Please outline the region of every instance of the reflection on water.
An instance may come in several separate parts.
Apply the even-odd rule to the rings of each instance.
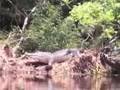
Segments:
[[[1,75],[0,78],[0,90],[120,90],[120,77],[110,77],[112,78],[105,77],[97,77],[99,76],[93,77],[88,76],[84,77],[76,76],[71,76],[71,78],[66,77],[58,78],[45,78],[37,79],[39,78],[28,79],[23,78],[19,77],[19,79],[17,76],[13,75]]]

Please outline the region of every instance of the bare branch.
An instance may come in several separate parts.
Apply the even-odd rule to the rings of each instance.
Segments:
[[[36,4],[36,6],[32,8],[31,12],[27,15],[24,21],[23,28],[22,26],[22,30],[24,33],[27,23],[28,25],[28,20],[32,13],[36,10],[37,6]]]
[[[82,48],[84,44],[90,37],[91,37],[89,33],[88,34],[88,35],[86,39],[82,41],[81,46]]]

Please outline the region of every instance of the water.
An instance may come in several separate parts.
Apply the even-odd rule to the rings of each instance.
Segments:
[[[53,78],[55,77],[49,78],[34,78],[30,79],[28,78],[24,78],[24,79],[20,77],[18,78],[17,76],[13,75],[9,75],[5,76],[5,75],[0,77],[0,90],[120,90],[120,77],[103,77],[99,76],[93,77],[88,76],[84,77],[77,76],[65,77],[55,78],[57,77]]]

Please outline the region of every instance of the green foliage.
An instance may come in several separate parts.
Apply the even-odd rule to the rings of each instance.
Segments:
[[[93,44],[97,43],[96,44],[100,42],[103,43],[101,42],[102,40],[104,44],[105,40],[106,42],[110,40],[114,35],[118,33],[118,31],[115,31],[113,23],[115,21],[119,21],[120,14],[119,9],[120,11],[120,3],[115,0],[92,0],[88,2],[84,2],[83,4],[79,4],[74,6],[70,13],[70,16],[69,16],[72,20],[76,22],[78,21],[82,27],[80,27],[81,31],[82,31],[81,34],[82,36],[81,38],[83,38],[83,36],[86,36],[84,35],[82,35],[83,33],[82,32],[87,33],[85,34],[89,34],[92,38],[88,38],[87,42],[89,42],[90,43],[92,39]],[[98,33],[96,37],[96,34],[94,33],[101,31],[102,31],[102,33]],[[95,26],[99,26],[103,28],[98,28]]]
[[[26,31],[25,35],[29,38],[28,42],[25,41],[23,46],[24,50],[28,51],[31,50],[31,52],[35,48],[46,51],[52,51],[64,48],[79,47],[88,47],[98,45],[100,45],[104,43],[108,43],[116,34],[119,38],[120,26],[120,1],[118,0],[19,0],[15,0],[17,2],[13,2],[21,11],[26,12],[30,11],[36,3],[37,1],[40,2],[36,4],[38,4],[37,10],[33,13],[33,20],[29,29],[29,30]],[[16,9],[10,5],[6,5],[6,1],[4,5],[1,3],[5,1],[3,0],[0,3],[0,5],[1,9],[0,10],[1,14],[6,19],[1,19],[0,22],[0,26],[6,27],[8,28],[19,23],[14,23],[18,21],[21,19],[23,20],[18,24],[22,25],[24,18],[21,17],[21,13],[19,16],[19,12],[15,12]],[[1,13],[7,12],[8,15],[4,14]],[[16,18],[18,14],[19,18]],[[15,1],[14,0],[10,0],[13,1]],[[11,22],[12,19],[12,24]]]
[[[71,1],[69,0],[61,0],[67,4]]]
[[[113,35],[117,33],[118,32],[114,31],[115,30],[111,27],[106,29],[105,29],[102,34],[101,37],[107,38],[110,39],[114,36]]]
[[[84,0],[84,2],[82,1],[80,1],[84,3],[79,3],[77,4],[73,7],[70,6],[73,1],[71,0],[62,0],[69,8],[69,5],[71,9],[70,14],[68,17],[63,19],[63,16],[61,16],[61,7],[63,6],[58,6],[52,5],[48,2],[45,3],[40,9],[40,6],[34,15],[35,18],[34,19],[31,27],[29,31],[28,32],[28,36],[30,37],[39,44],[39,49],[41,50],[48,51],[52,51],[57,50],[62,48],[81,47],[88,47],[97,45],[101,45],[105,43],[108,43],[111,38],[116,34],[118,33],[118,32],[114,30],[113,23],[115,21],[118,19],[119,19],[119,3],[115,0]],[[75,22],[79,22],[76,24],[75,26]]]
[[[120,2],[118,3],[116,3],[114,8],[114,12],[113,12],[116,20],[120,20]]]
[[[72,15],[70,15],[73,20],[78,21],[79,20],[81,24],[86,25],[94,25],[100,23],[104,23],[102,22],[106,23],[112,21],[114,18],[113,14],[113,10],[112,9],[110,10],[106,10],[100,3],[96,2],[87,2],[81,5],[80,3],[78,6],[74,6],[74,7],[70,13]]]
[[[76,32],[77,34],[77,31],[73,31],[75,27],[73,21],[72,21],[69,19],[62,19],[62,16],[60,16],[60,11],[59,7],[56,7],[48,3],[47,5],[48,6],[42,9],[44,10],[39,10],[42,8],[38,8],[38,9],[34,15],[34,19],[31,26],[30,30],[27,32],[28,36],[29,37],[30,37],[34,40],[39,44],[39,49],[45,51],[52,51],[68,47],[76,47],[77,44],[79,40],[75,34]]]
[[[37,50],[38,48],[38,43],[31,38],[27,38],[24,40],[23,41],[20,45],[20,49],[19,47],[17,51],[21,49],[24,51],[31,52],[33,52]],[[24,53],[24,52],[23,51],[23,53]]]

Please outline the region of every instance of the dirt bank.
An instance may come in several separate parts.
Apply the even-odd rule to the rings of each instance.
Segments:
[[[51,75],[49,76],[57,77],[69,75],[78,74],[82,76],[89,75],[102,74],[106,72],[106,70],[102,64],[100,60],[100,56],[99,52],[94,49],[83,50],[85,51],[79,54],[81,55],[77,56],[73,56],[71,57],[67,60],[61,63],[57,63],[53,64],[51,69],[48,73],[48,71],[46,71],[46,65],[41,65],[41,64],[36,67],[33,65],[32,64],[26,65],[27,62],[31,62],[34,61],[34,62],[36,61],[32,58],[26,58],[24,59],[20,57],[19,58],[7,57],[6,57],[2,48],[0,50],[1,51],[0,58],[0,69],[1,73],[5,74],[9,74],[10,73],[15,74],[21,77],[28,78],[32,78],[34,77],[41,78],[41,76],[46,76]],[[38,64],[39,64],[38,60],[37,63]]]

